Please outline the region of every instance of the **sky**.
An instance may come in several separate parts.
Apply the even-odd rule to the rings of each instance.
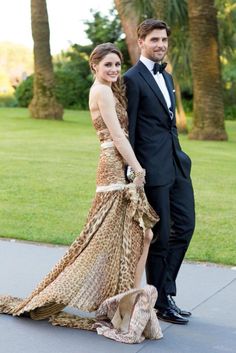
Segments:
[[[112,8],[113,0],[47,0],[47,5],[50,29],[50,43],[52,55],[58,53],[62,50],[68,48],[70,44],[77,43],[84,44],[88,43],[85,32],[84,31],[86,27],[83,23],[84,20],[93,19],[89,9],[99,10],[103,14],[108,14],[108,10]],[[33,44],[31,32],[30,5],[30,0],[0,0],[0,42],[7,41],[24,45],[30,48],[33,48]]]

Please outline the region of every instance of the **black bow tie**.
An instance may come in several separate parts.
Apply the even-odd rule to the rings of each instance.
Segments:
[[[155,76],[157,73],[158,72],[162,73],[167,65],[167,63],[165,62],[161,64],[157,63],[155,63],[153,67],[153,72]]]

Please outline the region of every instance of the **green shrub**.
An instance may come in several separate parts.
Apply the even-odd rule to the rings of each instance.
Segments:
[[[236,105],[232,105],[230,106],[226,106],[225,109],[225,119],[228,120],[236,120]]]
[[[186,99],[188,98],[182,98],[182,102],[184,109],[187,114],[192,113],[193,109],[193,100],[192,98]]]
[[[91,85],[91,79],[87,75],[89,73],[84,70],[79,70],[71,64],[71,65],[68,64],[56,71],[55,72],[55,79],[56,83],[55,88],[55,93],[58,100],[63,106],[64,108],[71,109],[79,109],[81,110],[88,109],[88,101],[89,89]],[[83,73],[87,72],[85,77],[83,77]]]
[[[18,106],[23,107],[28,107],[29,104],[33,97],[33,74],[26,79],[27,80],[22,81],[18,87],[16,88],[15,95],[18,105]]]
[[[17,102],[15,97],[13,96],[15,95],[5,94],[0,94],[0,107],[15,107],[17,106]]]
[[[92,81],[92,77],[88,77],[88,67],[86,72],[86,70],[79,71],[74,67],[68,64],[60,68],[55,71],[55,93],[58,101],[62,104],[64,108],[69,109],[88,109],[88,98],[89,90]],[[18,86],[15,92],[15,95],[18,106],[23,107],[27,107],[32,99],[33,95],[33,75],[31,75]],[[86,77],[83,77],[83,73],[86,73]]]

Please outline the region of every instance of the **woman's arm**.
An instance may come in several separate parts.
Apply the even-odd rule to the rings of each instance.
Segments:
[[[96,95],[98,107],[102,117],[112,137],[114,143],[117,149],[120,153],[124,159],[132,168],[136,174],[142,173],[143,169],[137,159],[132,148],[121,127],[116,113],[115,106],[115,102],[113,93],[110,87],[103,85],[98,85]]]

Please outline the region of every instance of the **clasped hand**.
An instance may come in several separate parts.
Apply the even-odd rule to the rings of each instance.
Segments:
[[[135,174],[134,181],[133,179],[134,184],[138,187],[143,187],[145,183],[145,178],[146,172],[144,168],[143,170],[136,173]]]
[[[134,178],[133,183],[138,187],[143,187],[145,183],[145,176],[138,176]]]

